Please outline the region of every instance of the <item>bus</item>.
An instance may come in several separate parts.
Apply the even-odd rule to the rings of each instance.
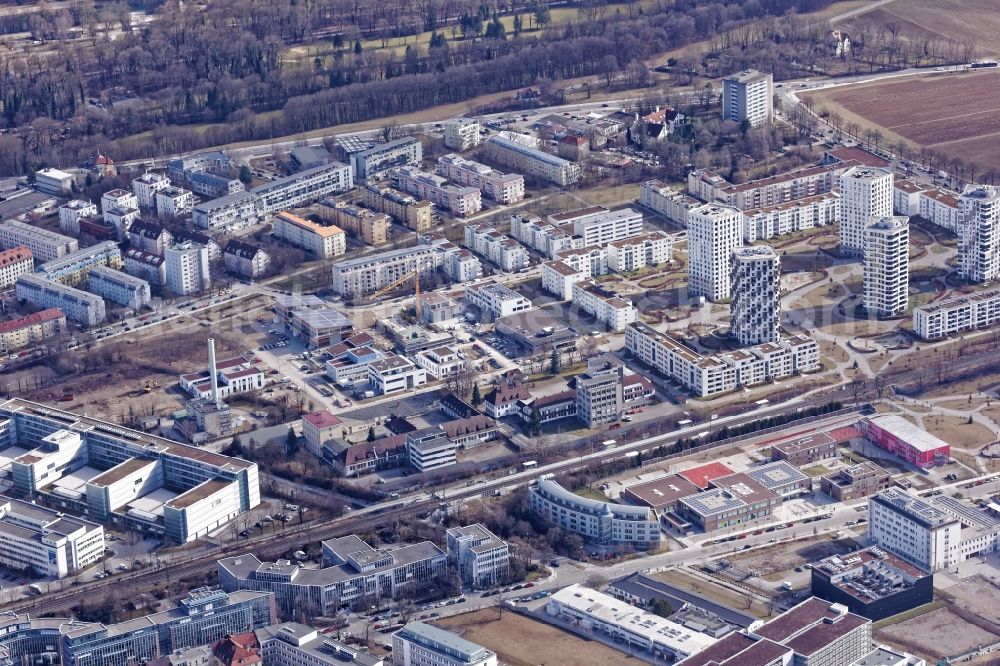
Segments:
[[[524,461],[522,464],[522,468],[526,470],[531,469],[537,467],[537,461],[533,460],[528,460],[530,461]]]

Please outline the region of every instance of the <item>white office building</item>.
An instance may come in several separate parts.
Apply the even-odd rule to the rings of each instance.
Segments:
[[[895,316],[905,313],[908,303],[909,227],[907,217],[889,217],[880,219],[873,219],[865,231],[864,268],[864,305],[869,312],[884,316]]]
[[[13,220],[0,223],[0,248],[5,249],[11,249],[22,246],[29,247],[36,262],[47,262],[64,256],[79,249],[78,241],[74,238],[44,229],[27,223]]]
[[[279,178],[260,186],[250,189],[249,193],[257,199],[259,212],[266,215],[284,209],[308,204],[330,195],[346,192],[354,187],[354,182],[351,167],[343,163],[333,162],[301,171],[290,176]]]
[[[759,245],[737,249],[732,255],[732,297],[730,306],[731,318],[731,336],[737,339],[741,345],[746,346],[777,342],[779,337],[780,311],[779,305],[780,287],[780,259],[769,245]]]
[[[406,447],[409,464],[420,472],[426,472],[456,464],[457,458],[458,443],[450,439],[443,430],[433,427],[428,427],[406,433]]]
[[[100,525],[28,502],[15,499],[4,498],[0,506],[0,564],[9,569],[19,571],[30,569],[40,575],[61,578],[77,572],[98,561],[103,557],[105,546],[103,529]]]
[[[721,205],[707,204],[691,211],[688,218],[689,272],[688,293],[693,296],[702,296],[713,301],[725,300],[731,297],[731,264],[733,252],[742,245],[742,214],[738,209]]]
[[[15,286],[15,293],[18,300],[27,302],[39,308],[59,308],[70,319],[86,327],[95,326],[104,322],[106,315],[104,300],[99,296],[49,280],[34,274],[23,274],[18,279]]]
[[[493,320],[531,309],[532,305],[530,300],[501,284],[492,281],[477,285],[469,285],[465,291],[465,298],[467,302],[479,308],[485,319]]]
[[[869,498],[868,536],[877,545],[929,572],[949,569],[960,562],[961,522],[950,514],[899,488],[890,488]]]
[[[166,285],[174,294],[183,295],[198,293],[210,288],[211,283],[208,248],[200,244],[189,242],[173,244],[167,248],[164,255]]]
[[[513,169],[517,172],[530,175],[563,186],[575,183],[580,178],[580,166],[575,163],[501,136],[492,136],[486,143],[486,153],[495,161]]]
[[[245,191],[230,194],[198,204],[194,208],[192,212],[192,220],[195,225],[204,229],[215,230],[215,229],[232,230],[244,228],[256,222],[261,213],[259,207],[260,199],[250,192]]]
[[[171,186],[171,181],[167,176],[153,172],[147,172],[132,180],[132,189],[140,209],[149,210],[156,210],[156,204],[155,197],[156,193],[165,189]]]
[[[993,186],[979,185],[968,185],[958,199],[959,207],[958,233],[959,237],[959,268],[961,277],[972,282],[981,283],[993,282],[1000,278],[1000,189]]]
[[[88,271],[87,284],[87,290],[117,304],[136,310],[148,305],[151,299],[150,286],[147,281],[112,268],[105,266],[98,266]]]
[[[427,383],[427,371],[405,357],[397,355],[392,355],[376,360],[368,365],[368,379],[373,392],[377,395],[386,395],[402,391],[407,391],[423,385]]]
[[[498,666],[497,655],[490,650],[464,639],[453,633],[422,622],[412,622],[393,634],[392,642],[393,666]]]
[[[994,290],[959,296],[917,307],[913,311],[913,331],[924,340],[935,340],[957,332],[979,329],[1000,324],[1000,290]]]
[[[673,241],[673,237],[661,231],[655,231],[625,239],[613,241],[606,246],[608,268],[612,271],[622,273],[632,272],[647,266],[656,266],[667,263],[671,260]]]
[[[876,168],[859,166],[851,168],[841,175],[840,186],[840,250],[842,254],[864,257],[865,229],[873,217],[881,219],[892,216],[893,200],[893,175],[891,171]]]
[[[463,151],[479,146],[481,139],[481,129],[478,119],[462,117],[444,122],[444,142],[446,147],[452,150]]]
[[[722,118],[741,124],[746,120],[753,127],[771,122],[773,115],[773,75],[750,69],[729,76],[723,79],[722,101]]]
[[[478,523],[467,526],[446,529],[447,549],[450,563],[458,572],[464,584],[482,588],[495,586],[505,581],[509,573],[510,554],[508,544],[497,537],[484,526]]]
[[[38,170],[35,174],[35,189],[43,193],[57,196],[65,194],[72,190],[74,182],[74,178],[72,174],[52,168]]]
[[[193,193],[189,190],[173,186],[169,186],[160,190],[155,193],[156,211],[158,215],[178,217],[183,216],[191,212],[194,206],[195,199]]]
[[[74,199],[59,207],[59,221],[60,231],[71,236],[78,236],[80,232],[80,219],[99,216],[97,205],[89,201]]]

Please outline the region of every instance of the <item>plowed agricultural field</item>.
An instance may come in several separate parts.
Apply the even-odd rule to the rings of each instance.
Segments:
[[[815,109],[839,113],[846,122],[857,122],[860,126],[880,128],[886,142],[904,140],[914,146],[930,148],[951,158],[958,157],[966,164],[975,163],[982,170],[991,169],[1000,172],[1000,70],[964,73],[941,73],[910,77],[887,82],[835,88],[804,94],[815,102]]]

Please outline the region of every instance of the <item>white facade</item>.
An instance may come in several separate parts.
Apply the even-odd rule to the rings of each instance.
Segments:
[[[702,202],[686,193],[657,180],[649,180],[641,184],[639,204],[664,216],[669,220],[678,223],[683,227],[687,227],[687,220],[689,211],[702,205]]]
[[[422,160],[422,145],[418,138],[412,137],[405,137],[383,144],[378,144],[368,149],[352,153],[350,159],[354,179],[359,182],[380,177],[393,168],[404,165],[419,165]]]
[[[485,165],[465,159],[455,153],[439,157],[436,169],[438,174],[457,185],[476,188],[481,191],[483,196],[502,205],[509,205],[525,199],[524,177],[518,174],[505,174]]]
[[[15,286],[15,292],[17,300],[26,301],[39,308],[58,308],[70,319],[87,327],[95,326],[104,322],[106,315],[105,304],[102,298],[93,294],[49,280],[33,274],[23,274],[18,279]]]
[[[414,356],[416,363],[436,379],[440,380],[448,376],[460,373],[465,367],[466,363],[456,350],[450,347],[440,347],[419,352]]]
[[[591,314],[612,331],[620,332],[624,330],[627,325],[637,320],[638,316],[638,311],[629,299],[611,292],[605,291],[592,281],[585,281],[572,284],[572,304]]]
[[[446,531],[447,549],[450,562],[457,570],[464,583],[478,587],[491,587],[503,582],[509,574],[509,564],[510,554],[508,544],[501,540],[481,524],[476,523],[468,526],[451,528]]]
[[[206,535],[222,527],[235,518],[241,513],[240,486],[239,482],[219,479],[213,479],[204,482],[185,492],[167,501],[163,506],[163,518],[165,527],[169,533],[176,535],[180,543],[188,543]]]
[[[902,215],[910,217],[921,214],[920,209],[921,194],[924,190],[907,179],[895,178],[893,186],[893,212],[898,215]]]
[[[212,230],[216,229],[231,230],[244,228],[255,222],[260,214],[259,199],[251,193],[245,191],[224,196],[201,203],[194,207],[192,214],[192,222],[200,228]]]
[[[464,217],[479,212],[482,207],[482,196],[480,190],[474,187],[461,187],[447,184],[447,179],[441,176],[425,172],[416,167],[410,166],[402,166],[395,172],[394,179],[396,187],[403,191],[430,201],[440,208],[446,210],[455,216]]]
[[[918,336],[926,340],[935,340],[960,331],[980,329],[1000,323],[1000,290],[993,290],[953,298],[917,307],[913,313],[913,329]]]
[[[746,346],[777,342],[779,335],[780,311],[779,307],[780,267],[779,257],[770,246],[760,245],[736,250],[733,254],[731,312],[731,336],[736,338],[742,346]]]
[[[747,120],[754,127],[771,122],[773,114],[773,79],[772,74],[750,69],[730,76],[723,79],[722,102],[722,119],[741,123]]]
[[[949,231],[959,233],[960,207],[958,199],[951,193],[935,189],[919,192],[919,215],[925,219]]]
[[[500,233],[491,225],[484,223],[478,224],[466,224],[464,232],[464,242],[465,246],[489,260],[506,272],[516,272],[529,266],[530,256],[526,249],[515,239]]]
[[[273,235],[320,258],[330,258],[346,254],[346,233],[338,227],[333,225],[323,226],[287,212],[281,212],[273,218]]]
[[[353,188],[354,182],[351,167],[343,163],[331,162],[331,163],[307,169],[286,177],[280,178],[249,190],[250,194],[256,198],[258,210],[263,214],[270,214],[283,209],[304,205],[318,200],[323,197],[348,191]]]
[[[600,245],[640,235],[643,231],[642,216],[641,212],[628,208],[612,211],[602,206],[595,206],[577,210],[573,210],[549,216],[548,223],[562,227],[571,225],[573,235],[580,238],[583,246]]]
[[[151,210],[156,210],[155,194],[171,186],[171,181],[167,176],[152,172],[147,172],[132,180],[132,190],[137,200],[138,206],[142,209]]]
[[[465,298],[469,303],[478,307],[485,317],[491,319],[496,319],[531,309],[531,301],[501,284],[494,282],[488,282],[480,285],[469,285],[465,291]]]
[[[60,230],[64,233],[73,236],[79,235],[80,231],[79,219],[83,218],[92,217],[98,217],[98,207],[92,202],[74,199],[59,207],[59,222]]]
[[[423,275],[431,273],[443,264],[445,254],[439,248],[428,245],[419,246],[388,251],[335,262],[332,268],[332,278],[333,290],[340,295],[353,296],[371,293],[385,287],[417,270]]]
[[[725,300],[731,296],[731,262],[732,252],[742,245],[742,214],[738,209],[726,206],[707,204],[690,212],[688,224],[689,266],[689,295],[702,296],[714,301]]]
[[[762,208],[748,210],[743,212],[743,238],[745,242],[752,243],[758,240],[766,240],[787,234],[836,223],[840,218],[840,195],[834,191],[794,200]]]
[[[66,515],[28,502],[5,498],[0,507],[0,564],[10,569],[19,571],[30,568],[40,574],[57,578],[62,578],[97,562],[103,557],[105,545],[103,527],[89,521]]]
[[[656,512],[648,507],[617,504],[582,497],[567,490],[554,480],[541,477],[529,488],[529,506],[532,511],[551,524],[581,535],[589,541],[605,545],[630,545],[640,548],[654,547],[659,544],[661,535]]]
[[[393,634],[393,666],[498,666],[496,653],[445,630],[419,622],[413,622]]]
[[[868,526],[868,536],[876,544],[929,572],[949,569],[960,562],[961,522],[947,513],[899,488],[891,488],[869,499]]]
[[[483,271],[481,262],[470,250],[455,247],[444,252],[442,267],[452,282],[459,283],[472,282],[482,277]]]
[[[87,280],[87,290],[101,296],[106,299],[132,309],[137,310],[150,303],[151,296],[149,283],[144,280],[106,266],[93,267],[88,273]]]
[[[57,233],[26,223],[15,220],[10,220],[0,224],[0,246],[4,249],[12,249],[23,245],[30,249],[35,260],[39,262],[47,262],[64,256],[79,249],[78,241],[74,238]]]
[[[172,244],[166,249],[164,259],[165,267],[166,285],[174,294],[183,295],[196,293],[209,289],[211,284],[208,247],[190,242]]]
[[[448,438],[442,431],[432,427],[407,433],[406,445],[409,464],[419,471],[426,472],[457,464],[457,457],[458,443]]]
[[[864,302],[866,310],[883,316],[895,316],[905,313],[908,303],[909,227],[907,217],[888,217],[871,221],[865,231],[864,266]]]
[[[611,271],[622,273],[635,271],[647,266],[655,266],[669,262],[672,255],[673,238],[661,230],[625,239],[612,242],[607,246],[607,258],[608,266]]]
[[[961,277],[972,282],[985,283],[996,281],[1000,276],[1000,191],[997,187],[982,185],[968,185],[958,199],[959,207],[959,272]]]
[[[561,186],[565,186],[576,182],[580,176],[580,168],[578,164],[500,136],[492,136],[486,143],[487,152],[494,160],[519,172],[537,177]]]
[[[189,190],[171,186],[157,191],[155,195],[156,209],[157,214],[161,216],[171,216],[178,217],[188,214],[194,208],[194,194]]]
[[[368,379],[372,389],[376,395],[383,395],[410,390],[427,383],[427,371],[403,356],[393,355],[374,361],[368,365]]]
[[[4,250],[0,251],[0,289],[7,289],[11,287],[21,275],[33,272],[34,268],[34,263],[32,254],[29,249],[22,247],[9,250]]]
[[[446,147],[452,150],[463,151],[479,146],[481,139],[481,128],[478,120],[474,118],[457,118],[444,123],[444,142]]]
[[[544,222],[535,215],[526,214],[522,215],[512,215],[510,219],[511,229],[511,235],[520,242],[539,251],[551,259],[555,259],[560,252],[571,249],[583,247],[583,240],[555,225]]]
[[[563,301],[573,299],[573,286],[578,282],[588,279],[589,275],[583,271],[574,268],[562,261],[558,260],[542,264],[540,270],[543,289]]]
[[[893,198],[893,175],[891,171],[868,167],[854,167],[841,174],[840,193],[841,197],[840,224],[840,251],[845,255],[864,256],[865,230],[872,218],[886,218],[892,216]]]
[[[53,195],[61,195],[69,192],[72,188],[74,181],[72,174],[52,168],[38,170],[35,174],[35,188],[41,192]]]

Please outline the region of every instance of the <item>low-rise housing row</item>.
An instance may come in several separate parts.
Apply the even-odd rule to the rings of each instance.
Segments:
[[[572,234],[580,238],[583,246],[604,245],[611,242],[637,236],[643,233],[642,213],[631,208],[626,208],[612,211],[602,206],[592,206],[549,215],[546,221],[555,226],[572,228]]]
[[[304,170],[286,177],[279,178],[249,190],[249,193],[257,199],[259,212],[265,216],[287,208],[298,207],[331,195],[343,193],[353,188],[354,182],[351,167],[341,163],[333,162]]]
[[[686,228],[687,224],[687,215],[689,211],[702,205],[703,202],[678,188],[674,188],[658,180],[649,180],[641,184],[639,204]]]
[[[635,322],[626,327],[626,348],[638,360],[680,383],[696,395],[704,396],[816,370],[820,367],[819,348],[815,340],[799,335],[735,351],[706,356],[698,353],[675,338],[640,322]]]
[[[503,205],[509,205],[523,200],[525,195],[524,180],[520,174],[504,174],[490,167],[473,161],[467,160],[456,154],[449,154],[438,158],[436,170],[439,175],[460,186],[477,188],[484,197]]]
[[[516,272],[529,266],[530,256],[525,248],[515,239],[500,233],[491,225],[487,223],[471,223],[464,226],[464,244],[474,252],[486,258],[506,272]]]
[[[320,258],[330,258],[346,254],[346,236],[343,230],[334,225],[324,226],[288,212],[281,212],[273,217],[273,236],[287,242],[292,245],[303,249]]]
[[[35,313],[0,323],[0,353],[7,353],[31,345],[40,344],[46,339],[66,330],[66,318],[63,312],[57,308],[48,308]]]
[[[744,242],[751,243],[813,228],[838,223],[840,216],[840,195],[836,192],[829,192],[793,200],[763,208],[742,211],[743,233]]]
[[[105,241],[95,245],[67,254],[60,258],[48,261],[38,266],[37,271],[42,277],[69,286],[75,286],[86,283],[88,273],[93,267],[104,266],[116,269],[121,267],[122,263],[121,252],[117,244],[112,241]]]
[[[343,202],[325,199],[315,209],[318,216],[325,221],[341,228],[350,235],[360,239],[365,243],[376,247],[387,244],[387,231],[390,225],[390,216],[384,213],[379,213]]]
[[[583,239],[575,236],[567,230],[541,220],[538,216],[530,214],[515,214],[510,217],[511,235],[517,240],[538,251],[551,259],[556,259],[561,251],[584,247]]]
[[[808,167],[761,179],[739,184],[732,184],[715,172],[707,169],[696,169],[688,175],[688,193],[710,203],[721,203],[745,211],[768,207],[789,201],[815,196],[833,191],[838,187],[841,174],[850,168],[861,164],[855,161],[845,161],[832,164]]]
[[[611,271],[621,273],[636,271],[647,266],[656,266],[670,262],[672,257],[673,237],[661,231],[655,231],[624,239],[610,242],[607,246],[607,259],[608,267]]]
[[[927,340],[935,340],[957,332],[980,329],[1000,323],[1000,290],[990,290],[951,298],[916,307],[913,313],[913,330],[921,338]]]
[[[248,191],[241,191],[203,202],[195,206],[192,212],[192,220],[195,225],[201,228],[211,230],[219,229],[232,231],[247,227],[254,223],[260,217],[259,199]]]

